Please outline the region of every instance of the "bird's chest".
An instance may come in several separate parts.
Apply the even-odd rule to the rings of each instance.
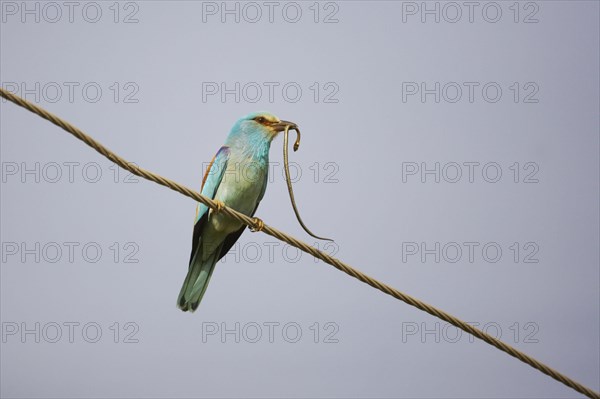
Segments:
[[[267,181],[268,163],[268,159],[261,159],[237,157],[233,157],[228,162],[226,169],[214,199],[222,201],[226,205],[247,215],[251,215],[255,208],[259,200],[261,194]],[[225,217],[218,217],[222,215],[213,215],[213,222],[218,230],[226,230],[239,228],[239,223]]]

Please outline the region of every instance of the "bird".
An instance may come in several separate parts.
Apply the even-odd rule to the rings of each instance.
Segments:
[[[201,194],[251,217],[255,213],[267,187],[269,154],[271,142],[279,133],[287,129],[297,129],[297,124],[283,120],[267,112],[255,112],[240,118],[233,126],[224,144],[215,155],[206,170],[202,181]],[[182,311],[194,312],[198,307],[205,293],[216,264],[228,252],[244,231],[245,227],[242,223],[228,216],[210,209],[202,203],[198,203],[193,231],[192,246],[187,275],[178,296],[177,305]]]

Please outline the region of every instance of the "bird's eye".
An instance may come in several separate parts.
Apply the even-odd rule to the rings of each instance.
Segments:
[[[256,120],[257,122],[262,124],[267,121],[266,120],[264,117],[263,117],[259,117],[255,118],[255,122]]]

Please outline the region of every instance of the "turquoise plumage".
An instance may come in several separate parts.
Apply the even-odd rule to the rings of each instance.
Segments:
[[[249,216],[254,214],[266,190],[268,171],[268,158],[271,141],[288,126],[296,126],[291,122],[283,121],[271,114],[262,112],[250,114],[238,120],[231,130],[224,145],[217,153],[208,167],[203,179],[201,193],[234,209]],[[226,254],[244,231],[244,225],[220,213],[216,213],[200,202],[197,207],[189,269],[178,298],[177,305],[183,311],[195,311],[203,297],[217,262]]]

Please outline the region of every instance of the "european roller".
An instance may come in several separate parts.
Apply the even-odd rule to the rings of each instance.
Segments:
[[[267,186],[269,151],[272,140],[281,132],[289,128],[298,128],[294,123],[282,120],[271,114],[262,112],[248,115],[238,120],[232,128],[224,144],[214,157],[206,171],[202,181],[201,194],[252,217],[264,195]],[[192,248],[188,272],[180,292],[177,303],[179,308],[184,311],[195,311],[205,293],[216,263],[227,253],[243,232],[245,225],[221,213],[215,212],[200,202],[197,206],[193,235]]]

